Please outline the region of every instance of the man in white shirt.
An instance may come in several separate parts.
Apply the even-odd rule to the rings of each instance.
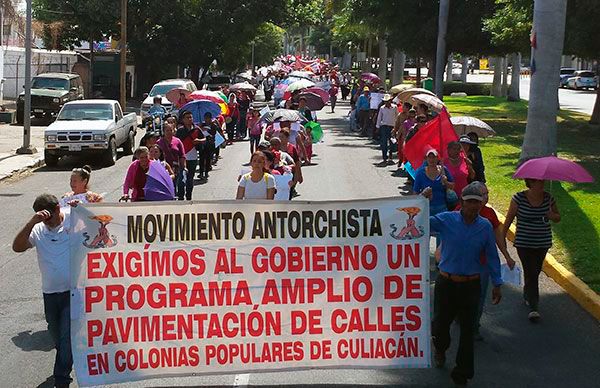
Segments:
[[[376,127],[379,131],[380,137],[380,144],[382,152],[383,160],[382,164],[384,165],[388,164],[388,152],[391,135],[398,113],[397,106],[393,104],[391,95],[385,94],[383,98],[384,105],[380,107],[377,117],[376,123]]]
[[[13,242],[13,251],[18,252],[23,252],[31,248],[36,247],[39,268],[41,273],[44,304],[44,310],[49,332],[55,344],[56,350],[54,369],[54,383],[56,387],[68,387],[72,380],[70,376],[73,361],[72,357],[70,335],[70,265],[69,228],[68,216],[61,212],[58,199],[54,196],[49,194],[42,194],[34,200],[33,208],[36,213],[25,225],[15,238]]]

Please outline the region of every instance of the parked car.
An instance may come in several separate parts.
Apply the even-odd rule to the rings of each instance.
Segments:
[[[52,118],[56,116],[66,102],[77,100],[82,100],[84,97],[84,91],[81,79],[78,74],[56,73],[43,73],[32,78],[31,91],[31,113],[37,118]],[[22,92],[17,99],[17,123],[23,123],[24,115],[24,92]]]
[[[106,165],[114,165],[117,159],[117,148],[122,146],[125,154],[133,154],[137,124],[137,117],[135,113],[124,114],[118,101],[105,99],[91,99],[80,101],[70,102],[65,104],[58,115],[56,121],[46,128],[44,132],[45,145],[44,149],[45,163],[49,166],[55,166],[61,156],[81,154],[100,155]]]
[[[148,116],[148,110],[153,104],[153,97],[159,95],[162,97],[162,105],[169,110],[172,108],[172,103],[166,99],[166,93],[172,89],[177,88],[183,88],[192,92],[198,89],[192,80],[186,79],[167,79],[169,80],[164,80],[157,83],[153,86],[149,93],[144,93],[144,99],[141,106],[140,113],[143,119]]]
[[[573,68],[563,67],[560,70],[560,78],[559,87],[563,88],[567,86],[567,82],[569,78],[573,77],[573,76],[576,71],[577,70]]]
[[[580,89],[584,88],[591,89],[596,89],[598,86],[598,80],[595,73],[591,71],[585,70],[581,70],[574,73],[573,77],[568,78],[567,83],[567,87],[573,89]]]
[[[213,91],[221,90],[224,87],[229,86],[231,82],[231,78],[229,76],[225,75],[211,75],[208,79],[206,85],[206,89]]]

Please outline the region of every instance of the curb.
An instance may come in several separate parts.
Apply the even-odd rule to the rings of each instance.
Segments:
[[[600,322],[600,296],[595,292],[581,280],[568,270],[554,258],[554,256],[548,253],[543,264],[543,271],[558,284],[584,309]],[[514,243],[516,229],[515,225],[511,225],[507,233],[507,239]],[[494,209],[502,226],[506,220],[504,216]]]
[[[40,156],[39,158],[33,159],[24,166],[14,170],[11,172],[3,176],[0,176],[0,182],[10,178],[16,175],[26,171],[32,169],[43,166],[45,164],[45,160],[43,156]]]

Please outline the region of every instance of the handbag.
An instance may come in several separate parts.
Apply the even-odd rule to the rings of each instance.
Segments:
[[[459,200],[459,198],[457,194],[453,189],[448,188],[447,187],[446,192],[445,200],[447,208],[450,211],[454,210],[458,204]],[[442,165],[441,168],[441,173],[442,177],[445,177],[445,169]]]

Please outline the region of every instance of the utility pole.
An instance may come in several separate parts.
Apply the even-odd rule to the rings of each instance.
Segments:
[[[254,71],[254,64],[255,48],[255,44],[254,39],[251,43],[252,45],[251,62],[251,70]]]
[[[30,141],[31,133],[30,135],[31,127],[31,52],[32,30],[32,0],[26,0],[26,21],[25,44],[25,79],[24,84],[25,91],[23,133],[23,144],[21,148],[17,149],[17,154],[32,154],[37,152],[36,148],[31,147]]]
[[[440,0],[438,23],[438,33],[436,57],[435,92],[439,99],[443,99],[443,78],[446,56],[446,37],[448,21],[449,9],[450,0]]]
[[[127,109],[126,108],[126,100],[127,96],[126,83],[126,69],[127,47],[127,0],[121,0],[121,28],[120,51],[120,103],[123,110]]]

